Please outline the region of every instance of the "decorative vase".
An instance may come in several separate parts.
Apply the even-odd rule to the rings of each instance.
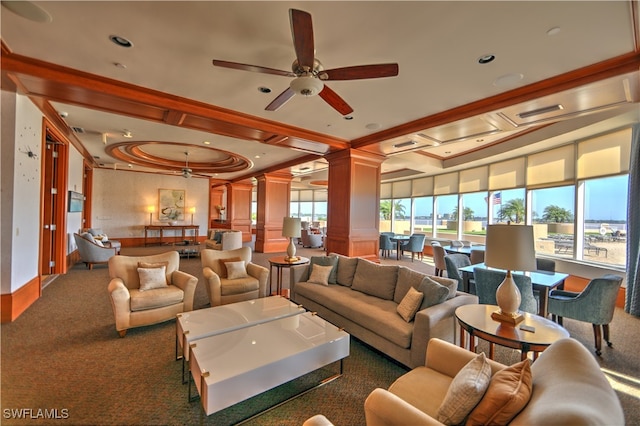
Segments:
[[[176,226],[178,223],[178,221],[174,220],[172,220],[168,222],[170,226],[171,225],[172,226]]]

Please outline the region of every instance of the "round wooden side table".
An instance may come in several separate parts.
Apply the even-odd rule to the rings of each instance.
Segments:
[[[309,263],[311,259],[307,258],[298,256],[298,260],[294,261],[285,260],[285,256],[278,256],[268,259],[270,265],[269,292],[270,296],[272,293],[272,284],[273,276],[272,271],[275,266],[276,270],[276,295],[282,295],[282,270],[285,268],[289,268],[296,265],[300,265]]]
[[[494,305],[473,304],[458,307],[455,312],[456,318],[461,327],[460,346],[465,347],[465,332],[470,334],[470,351],[475,349],[475,337],[488,341],[490,345],[489,359],[493,359],[494,351],[494,344],[520,350],[522,360],[526,359],[529,351],[533,351],[533,359],[537,359],[537,355],[557,340],[569,337],[568,331],[558,324],[540,316],[524,312],[524,321],[514,326],[491,319],[491,314],[500,308]]]

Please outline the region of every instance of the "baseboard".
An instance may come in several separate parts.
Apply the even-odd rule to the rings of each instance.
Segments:
[[[13,293],[9,294],[4,294],[0,296],[0,322],[3,323],[11,322],[15,320],[41,296],[41,279],[39,276],[34,278]]]

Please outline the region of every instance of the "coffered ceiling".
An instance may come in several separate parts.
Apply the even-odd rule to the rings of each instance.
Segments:
[[[2,88],[28,94],[97,167],[180,174],[188,161],[193,176],[238,180],[281,169],[291,170],[300,186],[327,179],[324,154],[350,147],[385,155],[382,171],[385,180],[443,173],[566,143],[639,122],[640,27],[638,1],[498,1],[401,2],[389,1],[323,2],[130,1],[1,2]],[[292,77],[213,66],[214,59],[258,66],[289,72],[296,57],[289,19],[290,8],[307,11],[312,16],[315,56],[328,69],[379,63],[398,63],[398,77],[324,82],[355,110],[345,118],[318,96],[296,95],[274,112],[264,108],[289,86]],[[118,46],[111,36],[130,41],[131,47]]]

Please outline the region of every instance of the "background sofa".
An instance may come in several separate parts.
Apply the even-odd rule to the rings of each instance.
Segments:
[[[337,255],[311,257],[311,264],[291,267],[290,279],[291,299],[336,325],[343,328],[350,334],[409,367],[424,365],[426,346],[430,338],[435,337],[454,342],[458,328],[454,319],[454,311],[459,306],[479,302],[476,296],[457,291],[457,281],[442,277],[428,276],[439,288],[446,287],[441,302],[418,310],[411,321],[405,321],[396,310],[411,287],[418,289],[426,275],[403,266],[377,264],[368,260]],[[310,270],[317,264],[333,264],[334,268],[326,285],[309,282]]]
[[[242,232],[237,230],[229,230],[211,229],[209,232],[209,238],[204,240],[205,247],[206,249],[221,250],[232,250],[241,248],[243,244],[242,239]]]
[[[531,366],[531,392],[527,404],[509,421],[510,425],[623,425],[625,421],[620,401],[592,355],[581,343],[574,339],[563,339],[554,343],[541,354]],[[426,364],[407,373],[396,380],[388,390],[376,388],[365,401],[366,426],[440,425],[436,415],[454,377],[477,354],[444,341],[433,339],[428,344]],[[508,366],[489,360],[492,375]]]

